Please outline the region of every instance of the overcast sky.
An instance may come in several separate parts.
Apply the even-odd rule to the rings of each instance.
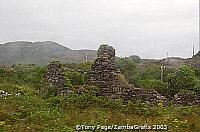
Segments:
[[[0,0],[0,43],[4,43],[10,41],[17,41],[21,40],[32,41],[42,41],[51,40],[73,49],[97,49],[101,43],[108,43],[115,48],[118,56],[127,56],[135,54],[140,56],[143,58],[165,58],[168,51],[169,56],[191,57],[192,53],[192,45],[195,45],[197,53],[199,45],[199,0]]]

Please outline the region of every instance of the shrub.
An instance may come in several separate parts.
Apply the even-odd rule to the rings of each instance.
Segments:
[[[129,79],[129,83],[134,84],[134,86],[138,87],[142,87],[141,80],[142,79],[138,76],[133,76]]]
[[[194,91],[199,94],[200,94],[200,80],[196,80],[196,85],[194,87]]]
[[[182,66],[179,70],[174,73],[169,74],[168,77],[169,93],[167,93],[171,96],[174,96],[176,94],[181,90],[188,90],[195,91],[194,88],[195,88],[197,77],[196,79],[195,72],[193,70],[186,66]]]
[[[135,63],[132,61],[126,58],[119,58],[117,62],[117,64],[121,72],[124,76],[126,80],[130,83],[130,81],[131,77],[135,75],[136,73],[136,69],[137,71],[136,67],[137,68]]]
[[[159,81],[161,80],[149,79],[144,79],[146,80],[141,80],[141,86],[147,89],[154,89],[160,93],[162,95],[167,95],[168,91],[168,88],[166,83]]]
[[[45,68],[41,67],[36,67],[30,68],[26,67],[20,68],[17,67],[15,70],[15,73],[13,77],[13,81],[14,79],[16,83],[21,84],[28,84],[39,85],[43,79],[44,74],[46,70]]]
[[[143,67],[139,69],[140,71],[139,70],[139,75],[141,78],[142,79],[154,79],[159,80],[160,78],[160,66],[156,65],[149,65],[144,67]]]
[[[112,100],[105,97],[99,97],[92,95],[94,94],[89,93],[85,93],[85,94],[78,95],[74,94],[66,97],[64,101],[65,102],[65,106],[67,107],[71,107],[71,106],[81,109],[98,108],[105,108],[113,110],[118,110],[122,109],[123,105],[122,101],[121,100],[115,101]]]
[[[83,85],[85,81],[84,76],[84,75],[78,72],[71,72],[67,71],[69,72],[65,72],[65,78],[68,79],[70,80],[68,81],[70,81],[72,85]]]

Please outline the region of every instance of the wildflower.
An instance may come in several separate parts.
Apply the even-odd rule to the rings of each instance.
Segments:
[[[184,123],[187,123],[188,121],[189,120],[184,120],[183,124]]]
[[[17,93],[16,96],[20,96],[21,94],[22,93]]]

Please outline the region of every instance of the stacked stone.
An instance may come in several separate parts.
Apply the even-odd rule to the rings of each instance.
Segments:
[[[124,92],[123,97],[126,102],[129,101],[129,100],[134,102],[139,100],[143,102],[149,102],[147,103],[155,105],[158,104],[159,102],[163,102],[165,106],[166,104],[167,106],[167,101],[165,97],[160,95],[157,91],[153,90],[146,90],[142,88],[131,88],[124,90]]]
[[[105,96],[113,98],[117,98],[121,95],[121,91],[118,81],[119,83],[118,77],[117,79],[117,74],[120,73],[120,72],[115,63],[115,50],[113,47],[106,45],[101,45],[97,52],[98,56],[96,60],[95,60],[89,73],[89,82],[90,84],[98,86],[100,89],[99,95],[101,96]]]
[[[183,91],[181,92],[180,92],[174,96],[174,104],[176,104],[178,106],[186,106],[190,105],[188,106],[195,105],[200,105],[200,95],[198,94],[194,94],[196,93]]]
[[[196,93],[195,98],[195,103],[196,105],[200,105],[200,93]]]
[[[45,78],[48,83],[51,86],[49,87],[57,88],[55,89],[61,92],[63,90],[64,90],[65,85],[65,81],[64,77],[63,70],[60,63],[57,61],[53,62],[52,62],[48,65],[46,75],[45,73]]]

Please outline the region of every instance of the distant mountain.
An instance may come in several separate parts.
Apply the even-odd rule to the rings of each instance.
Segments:
[[[177,69],[184,65],[187,65],[196,67],[200,68],[200,52],[198,53],[194,56],[191,58],[184,58],[174,57],[170,57],[158,60],[150,59],[143,59],[141,64],[145,65],[149,65],[153,64],[166,66],[170,68],[177,68]]]
[[[95,60],[96,56],[96,51],[94,50],[73,50],[64,46],[61,45],[55,42],[50,41],[40,42],[36,42],[18,41],[16,42],[9,42],[4,44],[0,44],[0,65],[4,65],[21,64],[30,64],[45,65],[52,61],[58,60],[62,62],[63,63],[75,63],[84,62],[86,59],[86,53],[87,55],[87,61],[91,61]]]
[[[0,44],[0,66],[18,64],[28,64],[45,65],[52,61],[58,60],[59,61],[63,63],[76,63],[85,62],[87,57],[88,62],[89,61],[94,61],[96,58],[97,54],[95,50],[73,50],[57,43],[52,41],[38,42],[16,41],[18,42],[9,42],[4,44]],[[179,68],[182,65],[192,65],[200,68],[200,52],[199,52],[191,58],[186,59],[174,57],[167,58],[159,60],[149,59],[140,59],[140,57],[136,56],[130,56],[129,59],[132,59],[136,61],[142,65],[148,65],[153,64],[164,65],[175,68]]]

